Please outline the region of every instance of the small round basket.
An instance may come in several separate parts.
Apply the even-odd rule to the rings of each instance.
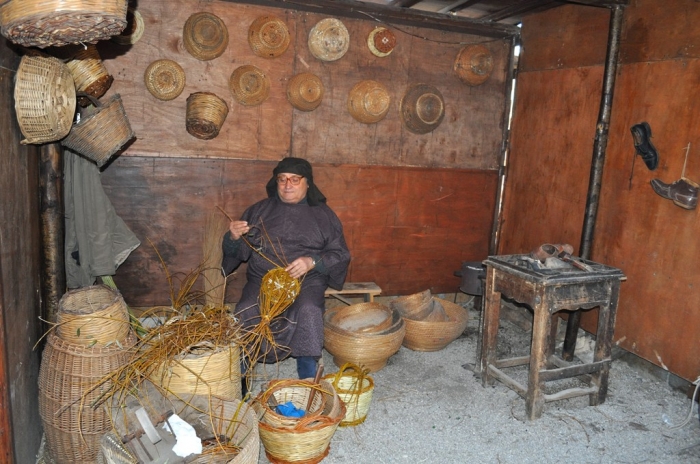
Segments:
[[[340,427],[359,425],[364,422],[368,413],[374,389],[374,381],[367,371],[352,363],[346,363],[334,374],[329,374],[323,378],[332,384],[341,400],[345,403],[347,411],[345,417],[340,423]]]
[[[287,49],[290,43],[290,35],[286,24],[279,18],[272,16],[261,16],[254,20],[249,28],[248,39],[249,44],[253,52],[258,56],[266,58],[275,58],[281,56]]]
[[[468,319],[468,311],[459,305],[446,300],[435,298],[443,307],[448,317],[448,321],[420,321],[405,318],[406,332],[403,342],[403,346],[415,351],[437,351],[443,349],[462,334],[467,327]]]
[[[388,90],[379,82],[372,80],[364,80],[354,85],[348,94],[347,106],[349,113],[358,121],[367,124],[372,124],[381,121],[388,113],[391,100]]]
[[[388,330],[394,323],[392,310],[385,305],[375,302],[366,302],[352,305],[342,308],[342,311],[335,311],[328,317],[328,323],[334,326],[338,331],[347,333],[348,335],[377,333]]]
[[[41,144],[60,140],[70,132],[76,105],[76,95],[74,79],[68,67],[58,59],[53,57],[24,55],[21,60],[16,74],[14,90],[15,110],[20,129],[25,138],[21,143]]]
[[[93,97],[98,99],[104,95],[111,86],[114,80],[105,67],[97,49],[95,45],[87,45],[86,48],[82,49],[70,60],[66,64],[70,70],[75,83],[76,91],[85,93]],[[85,107],[91,103],[90,99],[83,97],[78,97],[77,101],[80,106]]]
[[[244,65],[235,69],[232,73],[229,80],[229,88],[234,98],[240,103],[246,106],[254,106],[259,105],[268,98],[270,90],[270,81],[266,74],[258,67],[251,65]]]
[[[367,41],[368,47],[372,54],[378,57],[385,57],[391,54],[396,45],[396,38],[392,31],[383,27],[377,27],[370,32]]]
[[[393,310],[397,311],[402,317],[417,320],[422,320],[430,313],[432,297],[431,291],[428,289],[421,292],[409,295],[397,297],[389,302],[389,307]]]
[[[308,47],[313,56],[322,61],[335,61],[343,57],[347,52],[349,48],[350,40],[349,32],[343,23],[339,20],[335,18],[327,18],[318,22],[310,31],[308,41]]]
[[[312,73],[301,73],[292,77],[288,83],[287,88],[287,96],[288,100],[293,107],[302,111],[312,111],[318,107],[322,101],[324,93],[324,87],[320,78]]]
[[[17,44],[27,47],[36,47],[61,46],[69,44],[92,43],[109,38],[120,33],[126,26],[127,0],[12,0],[4,4],[0,10],[0,20],[2,35]]]
[[[186,128],[188,133],[197,138],[207,140],[215,138],[218,134],[225,121],[228,114],[228,106],[225,101],[214,94],[209,92],[197,92],[190,95],[187,100],[186,119]]]
[[[135,136],[126,114],[119,94],[114,94],[104,103],[93,98],[94,108],[86,111],[84,117],[74,125],[68,136],[61,141],[62,145],[79,154],[93,161],[100,167],[107,163],[121,148]]]
[[[280,428],[294,428],[302,418],[290,417],[278,414],[272,404],[283,404],[289,401],[297,408],[305,411],[304,417],[336,414],[339,407],[338,395],[330,383],[323,380],[317,384],[310,380],[285,379],[270,382],[264,390],[255,399],[252,404],[260,416],[260,421],[272,426]],[[312,391],[315,391],[311,406],[307,406]]]
[[[491,75],[494,66],[492,54],[484,45],[470,45],[462,48],[459,52],[454,62],[453,69],[457,76],[465,83],[471,86],[477,86],[483,84]]]
[[[139,11],[130,7],[127,10],[127,15],[126,17],[127,25],[123,31],[118,35],[113,36],[110,40],[120,45],[132,45],[138,42],[142,36],[145,29],[145,26],[143,18]]]
[[[148,66],[144,74],[144,80],[146,87],[151,94],[156,98],[163,101],[169,101],[178,97],[182,92],[186,83],[186,76],[182,67],[176,61],[165,59],[161,59],[153,62]]]
[[[412,132],[418,134],[425,134],[430,132],[437,128],[444,119],[445,111],[445,105],[443,97],[439,90],[435,87],[427,84],[416,84],[409,88],[402,99],[400,105],[400,114],[407,129]]]
[[[211,13],[205,12],[199,12],[190,16],[184,25],[183,34],[183,43],[187,51],[195,58],[202,61],[206,61],[214,59],[223,54],[228,45],[229,37],[227,28],[224,22],[217,16]]]

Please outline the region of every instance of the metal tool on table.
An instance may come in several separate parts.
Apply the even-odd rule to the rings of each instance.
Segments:
[[[543,244],[530,253],[530,257],[542,263],[546,263],[548,258],[556,258],[581,270],[588,272],[592,271],[591,267],[573,256],[573,247],[568,244],[559,244],[555,245],[551,244]]]

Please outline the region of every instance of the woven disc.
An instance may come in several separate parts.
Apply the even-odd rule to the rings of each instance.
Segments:
[[[252,106],[259,105],[268,98],[270,89],[270,80],[262,70],[252,65],[243,65],[234,70],[229,80],[229,89],[236,100],[240,103],[247,106]]]
[[[145,29],[144,21],[142,16],[138,11],[130,7],[128,8],[126,17],[127,25],[120,35],[112,36],[110,40],[121,45],[132,45],[139,41],[142,36]]]
[[[217,16],[211,13],[203,12],[193,14],[189,17],[184,26],[183,33],[183,43],[188,52],[194,57],[202,61],[207,61],[218,57],[226,50],[229,40],[228,31],[223,21]]]
[[[480,85],[486,81],[492,73],[494,64],[491,52],[484,45],[470,45],[461,49],[456,58],[454,63],[453,70],[462,81],[469,85],[474,86]]]
[[[381,83],[373,80],[365,80],[356,84],[349,92],[347,104],[348,110],[353,117],[360,122],[367,124],[371,124],[381,121],[386,115],[389,109],[391,99],[387,90]]]
[[[290,43],[290,35],[286,24],[281,20],[273,16],[260,16],[251,25],[249,29],[248,38],[249,44],[252,50],[256,55],[266,58],[274,58],[283,54],[287,49]]]
[[[188,133],[197,138],[207,140],[215,138],[218,134],[228,114],[228,106],[226,102],[213,93],[207,92],[197,92],[192,94],[187,98],[186,119],[186,128]]]
[[[378,27],[369,33],[367,44],[368,42],[368,47],[373,54],[379,57],[384,57],[389,55],[393,50],[396,45],[396,37],[390,30],[383,27]]]
[[[293,76],[290,80],[287,87],[287,97],[292,106],[302,111],[311,111],[317,108],[321,103],[324,93],[324,87],[320,78],[314,74],[308,73],[303,73]]]
[[[343,23],[339,20],[334,18],[327,18],[318,22],[310,31],[308,41],[308,45],[311,52],[317,59],[324,61],[334,61],[343,57],[349,48],[350,37],[347,29]]]
[[[439,90],[433,86],[426,84],[416,84],[409,88],[400,103],[400,113],[403,121],[407,129],[417,134],[424,134],[432,131],[439,126],[444,118],[445,105],[443,97]]]
[[[181,66],[175,61],[164,59],[152,62],[145,71],[144,78],[145,84],[150,93],[156,98],[160,100],[167,101],[172,100],[179,96],[185,87],[186,79],[185,73]]]

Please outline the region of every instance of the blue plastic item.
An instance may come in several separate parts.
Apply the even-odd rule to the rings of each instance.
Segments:
[[[305,411],[296,407],[291,401],[287,402],[282,404],[277,405],[275,409],[278,414],[288,417],[297,417],[297,418],[305,416]]]

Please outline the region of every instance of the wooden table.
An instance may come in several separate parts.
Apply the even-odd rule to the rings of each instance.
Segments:
[[[607,393],[613,336],[620,283],[626,276],[618,269],[586,260],[591,271],[580,270],[570,265],[557,269],[544,268],[526,255],[489,256],[484,262],[486,269],[485,301],[480,328],[480,351],[477,362],[480,369],[483,385],[493,384],[495,378],[525,398],[527,418],[531,420],[541,417],[545,402],[580,396],[589,395],[589,405],[603,404]],[[564,310],[591,309],[599,306],[598,322],[593,362],[578,364],[569,363],[554,354],[554,345],[558,319],[557,312]],[[502,295],[529,306],[534,312],[531,348],[529,356],[497,359],[496,345]],[[544,391],[545,382],[580,376],[588,386],[567,389],[547,395]],[[525,387],[506,373],[502,369],[529,364],[528,383]]]

